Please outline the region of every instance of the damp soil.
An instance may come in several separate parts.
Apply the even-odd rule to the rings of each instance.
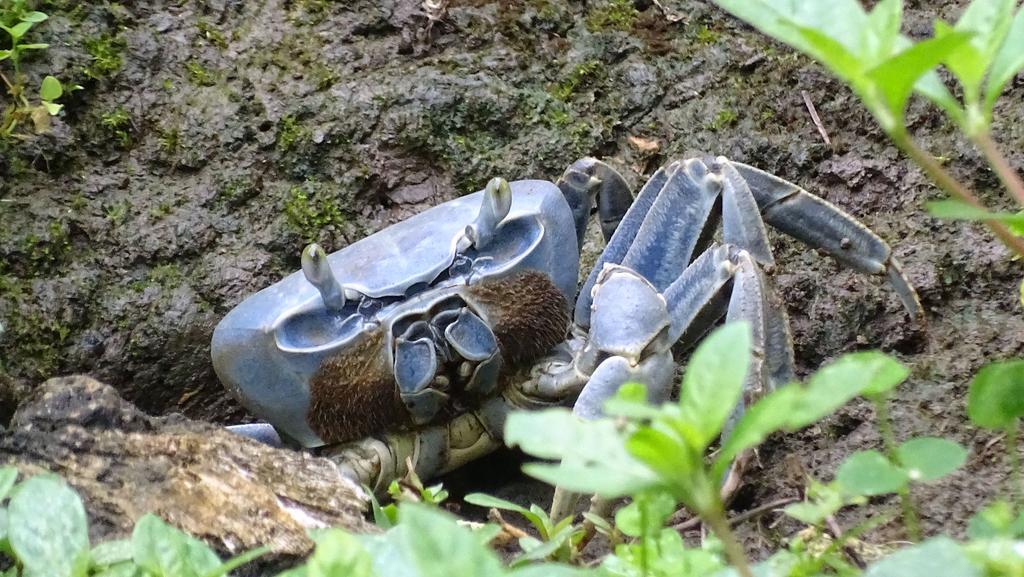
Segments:
[[[670,159],[714,153],[757,166],[801,185],[855,215],[891,244],[927,309],[927,326],[914,324],[881,279],[858,275],[779,234],[771,235],[777,263],[769,273],[790,314],[801,376],[845,352],[876,347],[896,355],[913,370],[890,404],[898,436],[945,435],[972,449],[966,468],[941,483],[916,491],[926,531],[962,534],[970,513],[997,494],[1007,474],[998,440],[964,421],[964,400],[969,379],[984,362],[1024,355],[1024,320],[1016,291],[1023,270],[980,226],[932,220],[921,207],[941,194],[890,145],[855,98],[819,66],[758,35],[705,1],[637,2],[635,13],[619,2],[453,0],[436,21],[415,0],[203,0],[96,2],[41,0],[35,5],[52,16],[32,34],[51,48],[28,57],[23,68],[32,87],[47,73],[80,85],[47,134],[0,140],[0,414],[8,418],[20,398],[53,374],[85,373],[112,385],[142,409],[223,423],[247,417],[214,378],[207,347],[214,323],[243,298],[298,268],[301,247],[313,239],[333,251],[441,201],[478,189],[491,177],[555,179],[575,158],[593,154],[617,166],[634,186]],[[812,428],[766,442],[733,505],[737,512],[798,493],[807,475],[829,480],[845,454],[880,445],[871,406],[856,401]],[[1008,205],[995,177],[941,115],[917,102],[909,115],[912,132],[994,208]],[[458,491],[485,490],[521,501],[545,499],[545,489],[517,474],[518,455],[503,452],[449,480]],[[1016,170],[1024,170],[1024,85],[1018,80],[1001,101],[996,133]],[[801,528],[771,513],[741,527],[749,548],[762,555]],[[910,2],[906,32],[927,36],[934,17],[954,18],[961,2]],[[883,498],[838,520],[849,527],[866,515],[895,514],[897,504]],[[904,538],[892,522],[865,537],[878,544]],[[815,106],[831,144],[826,144],[808,113],[805,97]]]

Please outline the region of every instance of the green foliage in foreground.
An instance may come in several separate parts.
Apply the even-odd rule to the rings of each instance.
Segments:
[[[718,489],[731,464],[773,433],[794,431],[821,420],[854,397],[863,396],[884,407],[888,393],[907,378],[908,370],[891,357],[873,351],[845,355],[806,380],[771,392],[739,416],[734,414],[750,356],[749,326],[734,323],[712,333],[695,352],[689,364],[679,401],[653,406],[645,402],[642,386],[626,385],[606,407],[609,418],[583,422],[564,409],[515,414],[507,422],[506,438],[534,455],[559,461],[526,465],[528,474],[572,490],[595,493],[602,498],[629,497],[610,519],[588,514],[583,525],[551,518],[539,506],[524,507],[485,495],[469,495],[467,502],[521,514],[534,528],[534,536],[519,536],[522,553],[504,564],[489,544],[509,526],[466,524],[438,507],[448,495],[440,486],[426,487],[414,476],[391,487],[396,504],[374,506],[374,518],[387,531],[377,535],[353,535],[337,529],[316,532],[317,549],[305,564],[282,573],[280,577],[446,577],[454,574],[481,577],[746,577],[754,575],[768,577],[1018,577],[1024,575],[1024,512],[1020,500],[1014,435],[1024,410],[1024,362],[1013,361],[985,367],[971,385],[968,411],[973,423],[1009,434],[1008,448],[1015,473],[1003,498],[995,500],[971,519],[966,543],[941,535],[902,548],[861,568],[844,551],[853,539],[890,518],[884,517],[847,530],[826,547],[812,547],[809,540],[826,535],[826,520],[843,508],[862,505],[869,496],[899,494],[909,534],[914,508],[910,490],[914,484],[935,482],[963,465],[967,451],[951,440],[933,437],[916,438],[851,455],[828,483],[811,480],[805,501],[788,506],[783,512],[810,527],[767,560],[752,566],[731,530]],[[139,520],[130,539],[89,546],[85,511],[78,496],[56,476],[38,476],[18,483],[15,469],[0,469],[0,551],[14,562],[2,577],[219,577],[267,552],[259,549],[223,563],[205,544],[171,527],[151,514]],[[677,531],[665,523],[682,503],[715,533],[699,547],[688,546]],[[614,550],[595,565],[581,566],[580,550],[595,530],[606,536]],[[732,427],[712,460],[703,456],[726,426]]]

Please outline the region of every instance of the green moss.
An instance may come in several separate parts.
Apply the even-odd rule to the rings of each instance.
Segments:
[[[106,128],[109,133],[117,139],[123,148],[127,148],[131,145],[132,141],[131,131],[132,127],[132,120],[128,112],[122,107],[118,107],[101,115],[101,124]]]
[[[64,262],[70,252],[71,246],[69,227],[64,221],[52,221],[47,227],[47,233],[41,236],[31,233],[25,236],[21,243],[21,249],[27,257],[30,267],[30,277]]]
[[[161,151],[165,154],[171,155],[177,152],[180,146],[180,131],[176,128],[170,128],[168,129],[160,129],[158,135],[158,140]]]
[[[600,32],[610,30],[628,31],[632,30],[639,16],[639,12],[635,8],[631,0],[609,0],[597,5],[589,11],[586,17],[587,28],[592,32]]]
[[[122,202],[115,203],[107,207],[105,213],[107,220],[111,222],[113,226],[118,226],[123,223],[127,216],[130,206],[127,201],[120,201]]]
[[[710,129],[717,131],[734,125],[738,119],[738,113],[729,109],[723,109],[717,113],[709,126]]]
[[[311,136],[307,128],[301,125],[296,116],[288,115],[283,118],[279,124],[276,144],[279,151],[286,152],[290,151],[311,140]]]
[[[218,191],[217,202],[232,206],[236,206],[241,204],[258,194],[259,188],[256,181],[249,177],[237,177],[229,180],[221,185]]]
[[[345,223],[345,219],[339,200],[325,187],[313,180],[309,180],[301,186],[291,187],[285,201],[284,209],[287,223],[290,228],[302,236],[304,241],[311,242],[317,239],[323,229],[331,226],[338,227]]]
[[[212,25],[204,20],[200,20],[197,25],[197,28],[200,35],[220,50],[225,50],[228,46],[227,40],[223,33]]]
[[[603,78],[606,73],[603,62],[596,60],[589,60],[575,66],[565,79],[556,85],[552,91],[552,95],[556,98],[562,101],[569,101],[581,86]]]
[[[713,30],[706,25],[701,25],[698,30],[696,35],[696,39],[699,44],[705,45],[709,45],[717,43],[719,39],[719,34],[717,31]]]
[[[92,59],[91,63],[85,68],[84,72],[88,77],[98,80],[111,76],[122,67],[123,61],[121,53],[124,48],[124,42],[116,36],[108,35],[103,35],[85,40],[85,46]]]
[[[217,82],[216,75],[203,66],[201,63],[193,59],[186,62],[186,69],[189,80],[192,84],[199,86],[214,86]]]

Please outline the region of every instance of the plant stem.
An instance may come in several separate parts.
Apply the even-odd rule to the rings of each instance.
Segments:
[[[918,147],[905,132],[894,132],[889,135],[900,149],[904,151],[914,162],[918,164],[937,185],[952,196],[974,207],[987,211],[986,207],[980,202],[968,188],[953,177],[930,155]],[[1024,257],[1024,239],[1014,235],[1002,223],[992,220],[984,220],[985,225],[1011,250],[1019,255]]]
[[[729,525],[722,507],[718,506],[715,511],[708,511],[702,517],[722,543],[727,558],[737,571],[741,577],[753,577],[753,573],[748,559],[741,545]]]
[[[887,400],[885,396],[872,397],[875,405],[876,415],[879,429],[888,458],[897,465],[901,465],[898,457],[896,441],[892,428],[887,406]],[[907,533],[911,541],[920,542],[922,537],[918,515],[910,493],[908,485],[904,485],[898,492]]]
[[[1022,484],[1020,462],[1018,452],[1018,435],[1017,430],[1019,426],[1018,420],[1014,419],[1012,423],[1007,426],[1005,443],[1007,455],[1011,470],[1008,495],[1011,502],[1018,506],[1020,505],[1021,491]]]
[[[1021,207],[1024,208],[1024,182],[1019,175],[1010,165],[1007,159],[1001,152],[990,134],[986,131],[974,136],[973,141],[996,172],[1000,179]]]

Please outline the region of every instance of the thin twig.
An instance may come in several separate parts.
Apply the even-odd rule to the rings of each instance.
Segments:
[[[832,144],[828,134],[821,121],[818,113],[807,91],[800,91],[805,104],[811,116],[813,122],[824,141],[827,146],[832,147]]]
[[[995,171],[1004,185],[1022,208],[1024,208],[1024,182],[1019,175],[1010,165],[1006,157],[1002,154],[997,145],[988,132],[984,132],[972,138],[975,144]]]
[[[789,497],[779,499],[740,513],[728,519],[729,526],[736,526],[744,522],[784,506],[802,501],[796,497]],[[671,526],[679,532],[683,532],[695,529],[701,525],[702,521],[699,517],[694,517]]]

